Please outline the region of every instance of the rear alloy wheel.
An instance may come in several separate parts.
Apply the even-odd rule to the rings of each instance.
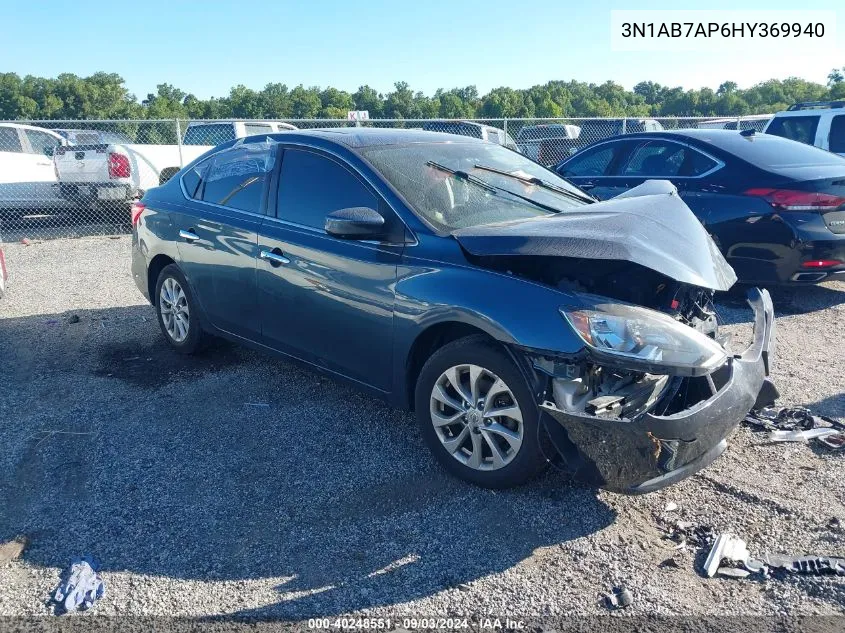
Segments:
[[[156,287],[156,306],[159,323],[167,341],[173,348],[181,353],[190,354],[198,350],[202,339],[202,334],[192,296],[186,280],[176,265],[171,264],[165,267],[160,273]]]
[[[522,483],[535,474],[544,464],[537,437],[538,411],[527,382],[512,360],[499,348],[485,338],[473,336],[451,343],[434,354],[424,366],[417,384],[416,405],[418,421],[424,437],[441,464],[457,476],[478,485],[491,488],[504,488]]]

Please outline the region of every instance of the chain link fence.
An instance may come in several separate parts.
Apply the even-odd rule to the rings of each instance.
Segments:
[[[384,119],[355,122],[333,119],[283,120],[76,120],[0,121],[0,242],[34,238],[43,239],[129,232],[131,202],[215,145],[244,136],[293,130],[358,126],[388,128],[419,129],[473,137],[505,145],[542,164],[553,165],[598,140],[622,134],[669,129],[696,128],[762,130],[770,117],[759,115],[751,117],[715,118],[614,118],[430,120]]]

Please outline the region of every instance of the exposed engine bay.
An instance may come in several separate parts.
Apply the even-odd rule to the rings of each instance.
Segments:
[[[713,290],[678,282],[653,270],[631,262],[546,256],[503,255],[487,256],[468,255],[468,259],[480,266],[514,275],[565,290],[590,293],[665,312],[703,333],[714,337],[716,333],[716,316],[713,307]]]

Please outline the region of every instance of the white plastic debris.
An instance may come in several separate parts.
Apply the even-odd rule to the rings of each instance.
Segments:
[[[725,533],[718,536],[705,562],[704,568],[707,577],[712,577],[716,574],[720,567],[721,562],[726,559],[732,561],[745,563],[750,557],[746,544],[743,540],[729,533]]]
[[[768,439],[774,442],[807,442],[810,440],[840,434],[838,430],[831,428],[822,427],[806,430],[775,430],[770,432]]]
[[[104,582],[95,570],[91,559],[77,559],[72,562],[71,566],[63,572],[61,581],[53,596],[53,600],[57,605],[57,613],[67,613],[88,610],[104,593]]]

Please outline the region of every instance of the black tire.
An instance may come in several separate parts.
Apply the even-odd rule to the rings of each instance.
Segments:
[[[200,351],[205,338],[200,323],[197,303],[184,276],[175,264],[171,264],[162,269],[156,282],[154,301],[158,321],[163,334],[170,347],[179,353],[189,355]],[[174,279],[184,294],[188,312],[188,327],[187,336],[182,340],[177,340],[168,330],[162,310],[162,288],[168,279]]]
[[[436,458],[449,472],[461,479],[485,488],[500,489],[520,485],[535,476],[546,464],[538,440],[539,410],[525,377],[509,356],[494,342],[483,336],[470,336],[450,343],[436,351],[423,366],[417,381],[415,392],[415,411],[421,434]],[[477,470],[463,463],[454,457],[441,442],[432,420],[430,403],[433,389],[440,376],[450,368],[462,364],[477,365],[491,372],[504,381],[512,393],[522,413],[522,443],[509,463],[495,470]]]

